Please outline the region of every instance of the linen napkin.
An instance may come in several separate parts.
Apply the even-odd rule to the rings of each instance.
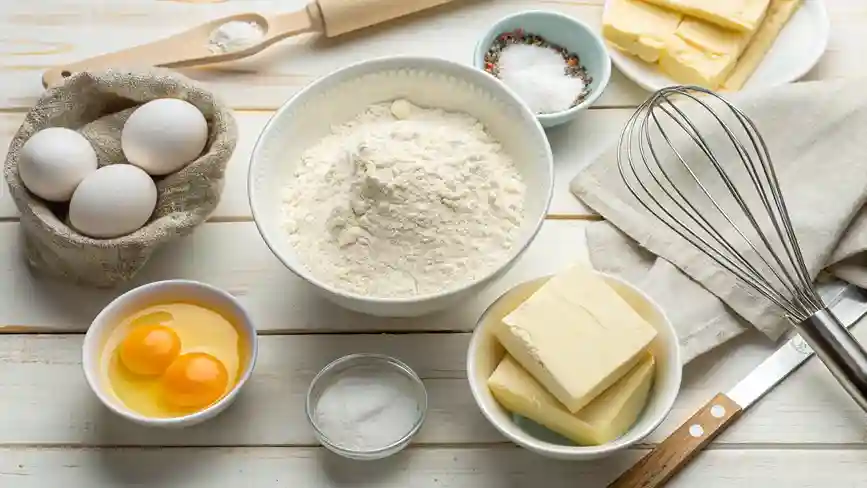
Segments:
[[[867,92],[862,79],[837,81],[798,83],[775,88],[725,95],[754,121],[770,152],[798,241],[808,268],[814,279],[823,268],[840,278],[867,287],[867,212],[862,208],[867,198],[867,113]],[[598,270],[622,277],[647,293],[663,307],[678,332],[687,361],[749,330],[753,326],[775,341],[789,328],[778,306],[751,289],[648,213],[625,186],[617,166],[617,135],[612,135],[613,146],[581,171],[571,183],[571,192],[607,220],[590,224],[586,230],[591,262]],[[712,144],[726,134],[706,117],[695,123]],[[697,146],[684,145],[684,159],[700,157]],[[741,164],[740,159],[726,158],[724,164]],[[698,165],[703,170],[712,171],[711,165]]]

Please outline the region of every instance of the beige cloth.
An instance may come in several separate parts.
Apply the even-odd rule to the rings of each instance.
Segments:
[[[867,198],[867,97],[863,80],[800,83],[772,89],[735,94],[728,97],[753,120],[769,148],[805,260],[814,278],[824,266],[841,278],[867,286],[867,269],[863,255],[867,247],[867,214],[861,209]],[[587,235],[591,261],[597,269],[621,276],[639,286],[663,306],[678,331],[688,360],[748,330],[751,324],[772,339],[778,339],[789,327],[780,310],[766,299],[747,287],[645,211],[624,185],[616,163],[617,147],[612,147],[578,174],[570,186],[574,194],[607,220],[588,225]],[[713,145],[725,133],[702,120],[700,128]],[[695,148],[683,153],[686,159],[699,157]],[[711,171],[710,164],[700,166]]]
[[[213,95],[189,79],[168,70],[155,69],[147,71],[108,70],[100,73],[79,73],[69,78],[64,85],[46,91],[27,115],[24,122],[12,140],[4,167],[4,173],[14,200],[20,212],[27,260],[34,269],[50,275],[82,284],[104,287],[116,285],[134,276],[161,245],[188,233],[205,220],[216,207],[223,187],[225,169],[236,144],[237,130],[231,111],[217,101]],[[60,126],[77,130],[89,140],[96,151],[100,166],[126,162],[120,144],[120,134],[124,123],[137,105],[155,99],[168,97],[186,100],[203,112],[209,124],[209,137],[205,151],[196,160],[177,172],[157,179],[158,200],[155,212],[146,226],[128,235],[110,239],[94,239],[77,233],[64,222],[67,205],[48,203],[28,192],[18,176],[17,168],[19,151],[27,139],[41,129]]]

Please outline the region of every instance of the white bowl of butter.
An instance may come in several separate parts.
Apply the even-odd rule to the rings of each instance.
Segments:
[[[591,369],[601,362],[598,357],[589,362],[570,356],[579,350],[564,348],[565,368],[571,377],[564,380],[568,387],[597,389],[587,399],[573,398],[570,407],[559,401],[563,394],[552,395],[548,386],[536,381],[538,370],[531,374],[521,366],[517,355],[509,354],[498,337],[507,317],[552,278],[544,277],[518,285],[504,294],[487,309],[478,322],[468,350],[468,378],[474,398],[486,418],[505,436],[520,446],[547,457],[570,460],[587,460],[603,457],[639,442],[655,430],[670,412],[681,385],[681,352],[675,331],[658,305],[636,288],[620,279],[584,268],[584,276],[592,275],[590,281],[581,286],[595,286],[592,279],[599,279],[612,290],[655,331],[630,345],[634,350],[642,340],[649,341],[639,354],[640,358],[622,366],[626,373],[621,372],[610,386],[589,384],[597,381],[599,375]],[[546,360],[556,356],[556,351],[574,335],[564,330],[536,336],[530,330],[526,349]],[[569,296],[573,306],[582,307],[581,300],[592,296],[596,306],[608,304],[603,294],[598,295],[590,288],[578,288]],[[540,317],[540,326],[557,328],[562,321]],[[591,345],[592,348],[615,351],[622,348],[616,343]],[[558,373],[553,366],[549,371],[553,379]],[[569,290],[560,288],[555,295]],[[523,415],[514,411],[526,409]],[[547,308],[559,308],[549,303]]]

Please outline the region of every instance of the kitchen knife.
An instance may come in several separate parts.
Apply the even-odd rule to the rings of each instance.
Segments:
[[[650,488],[661,487],[702,449],[746,410],[814,354],[813,349],[796,333],[769,357],[726,393],[719,393],[647,455],[608,486],[608,488]],[[849,328],[853,325],[867,312],[867,296],[857,287],[838,281],[818,285],[817,290],[834,315]]]

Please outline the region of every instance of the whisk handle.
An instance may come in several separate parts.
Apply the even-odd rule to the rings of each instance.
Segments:
[[[799,333],[806,342],[812,347],[816,354],[850,395],[863,410],[867,411],[867,352],[852,335],[831,312],[826,309],[818,312],[803,322],[796,325]]]

